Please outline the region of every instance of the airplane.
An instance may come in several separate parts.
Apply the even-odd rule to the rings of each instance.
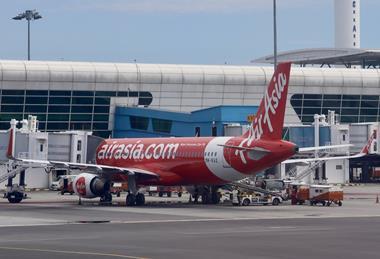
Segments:
[[[112,201],[110,190],[112,183],[119,182],[128,182],[128,193],[126,200],[126,206],[140,206],[145,204],[145,195],[138,189],[143,186],[162,185],[200,186],[205,188],[193,188],[198,191],[194,195],[201,194],[203,203],[219,203],[219,196],[216,190],[222,185],[246,178],[287,160],[295,154],[303,151],[296,144],[282,139],[282,134],[290,75],[291,63],[281,63],[277,67],[271,79],[249,130],[241,136],[235,137],[200,137],[140,138],[106,139],[99,145],[96,151],[96,164],[89,164],[42,160],[36,160],[15,158],[12,153],[13,137],[13,130],[11,129],[8,149],[7,153],[9,158],[14,160],[21,167],[40,167],[51,168],[64,167],[72,170],[77,169],[83,171],[76,176],[73,182],[73,190],[80,198],[91,198],[100,197],[101,201],[108,202]],[[318,150],[346,146],[346,145],[317,147]],[[311,151],[307,147],[304,151]]]

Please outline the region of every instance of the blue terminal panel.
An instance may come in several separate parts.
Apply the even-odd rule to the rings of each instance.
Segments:
[[[113,137],[118,138],[131,137],[166,137],[170,136],[183,137],[188,137],[195,136],[197,132],[199,136],[211,136],[213,135],[220,136],[224,135],[224,124],[239,123],[245,125],[249,124],[249,118],[256,114],[257,106],[217,106],[188,113],[165,111],[146,108],[128,107],[116,107],[115,112]]]
[[[290,141],[296,144],[300,147],[310,147],[315,146],[314,141],[314,126],[296,126],[292,127],[289,127],[289,141]],[[324,126],[319,128],[319,146],[331,145],[331,140],[330,127],[328,126]]]

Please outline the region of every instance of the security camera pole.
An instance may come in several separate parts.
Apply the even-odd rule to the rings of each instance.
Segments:
[[[25,18],[27,20],[28,26],[28,60],[30,60],[30,21],[33,20],[37,20],[42,18],[42,16],[35,10],[27,10],[23,13],[21,13],[11,19],[17,20],[21,20]]]

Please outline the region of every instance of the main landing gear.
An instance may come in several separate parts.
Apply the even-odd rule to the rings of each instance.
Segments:
[[[218,192],[219,186],[208,186],[204,185],[206,186],[195,186],[193,191],[192,196],[194,199],[194,203],[196,203],[198,202],[198,198],[201,197],[202,203],[203,204],[216,204],[220,203],[220,193]],[[188,201],[191,201],[191,197],[190,200]]]
[[[143,193],[139,193],[137,189],[135,174],[129,174],[128,177],[128,194],[126,198],[126,205],[129,206],[143,206],[145,203],[145,196]]]
[[[102,197],[101,195],[100,202],[100,203],[104,203],[111,204],[112,202],[112,194],[110,192],[106,192]]]
[[[134,193],[129,193],[126,198],[126,205],[129,206],[143,206],[145,203],[145,195],[142,193],[132,194]]]

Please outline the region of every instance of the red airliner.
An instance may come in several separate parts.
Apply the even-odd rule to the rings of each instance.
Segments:
[[[128,182],[129,192],[126,199],[127,206],[142,205],[146,202],[144,195],[138,191],[140,186],[161,185],[203,186],[200,188],[196,188],[203,199],[214,203],[218,202],[216,190],[221,185],[246,178],[278,164],[294,155],[298,151],[298,147],[293,143],[282,140],[282,134],[291,63],[283,63],[278,65],[261,102],[250,128],[243,136],[234,137],[144,138],[105,139],[98,147],[96,153],[96,164],[87,164],[53,161],[15,159],[23,163],[25,167],[37,164],[46,167],[64,167],[80,169],[85,172],[77,175],[73,183],[74,190],[80,197],[87,198],[101,197],[102,201],[111,201],[110,187],[113,182]],[[11,136],[9,147],[13,144]],[[11,157],[11,149],[7,154]]]

